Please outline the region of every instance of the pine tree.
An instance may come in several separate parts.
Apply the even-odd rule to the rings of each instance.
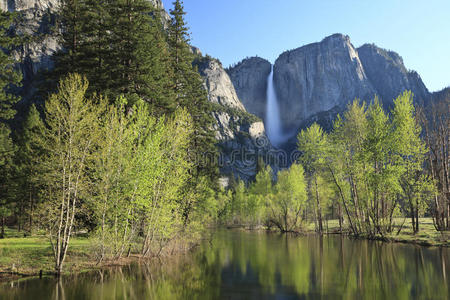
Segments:
[[[0,11],[0,85],[0,121],[9,120],[13,118],[16,112],[14,109],[14,104],[18,102],[19,98],[11,93],[11,88],[20,85],[21,76],[14,68],[14,62],[10,55],[10,51],[13,49],[17,42],[17,38],[12,36],[9,34],[10,26],[13,24],[15,15],[7,12]]]
[[[169,55],[160,15],[147,0],[112,0],[106,1],[84,0],[64,0],[61,5],[59,25],[61,33],[60,38],[61,50],[55,56],[55,69],[48,74],[50,83],[58,82],[60,77],[72,72],[84,75],[90,83],[88,93],[97,93],[108,97],[112,102],[121,95],[126,96],[130,106],[140,98],[144,100],[151,105],[152,111],[158,114],[174,111],[175,107],[170,87],[170,76]],[[56,86],[49,84],[43,88],[53,90]]]
[[[8,199],[12,192],[11,188],[13,172],[12,159],[14,155],[16,148],[11,138],[11,131],[8,121],[12,119],[16,113],[14,106],[20,99],[11,93],[11,88],[20,84],[21,78],[20,74],[14,69],[14,62],[9,54],[15,45],[16,41],[15,37],[10,36],[9,31],[14,19],[14,15],[10,13],[1,11],[0,14],[0,219],[1,227],[0,238],[4,237],[4,225],[5,216],[10,213],[10,204]]]
[[[18,176],[19,189],[16,196],[20,201],[24,203],[25,208],[19,216],[25,223],[25,217],[27,217],[28,228],[31,234],[33,227],[33,221],[35,212],[39,202],[39,190],[42,188],[39,176],[41,172],[39,159],[43,154],[43,149],[33,140],[36,135],[45,130],[43,122],[41,122],[40,115],[34,104],[32,105],[25,120],[22,125],[22,129],[18,135],[18,143],[19,151],[17,151],[15,158],[15,164]]]
[[[171,72],[169,62],[169,54],[160,15],[147,0],[114,0],[110,10],[111,19],[114,23],[111,27],[111,50],[109,58],[109,63],[111,76],[109,90],[113,97],[123,94],[133,103],[133,98],[141,98],[149,104],[154,112],[161,113],[173,112],[175,108],[174,99],[171,92],[169,79]]]
[[[53,56],[54,64],[54,69],[48,74],[46,74],[47,80],[46,84],[43,88],[46,90],[45,92],[56,90],[56,85],[60,78],[71,72],[75,73],[84,74],[85,69],[83,67],[82,58],[87,56],[82,54],[82,47],[91,31],[84,31],[87,29],[84,25],[85,21],[87,24],[87,15],[89,11],[85,0],[61,0],[57,23],[55,31],[59,33],[58,37],[58,41],[62,48]]]
[[[214,120],[211,113],[211,105],[207,98],[207,93],[204,88],[202,80],[198,72],[192,65],[193,59],[193,55],[190,50],[189,42],[190,40],[187,26],[184,20],[185,13],[182,1],[177,0],[173,3],[174,7],[170,12],[172,17],[168,32],[168,41],[170,53],[171,66],[173,71],[172,84],[172,88],[175,94],[176,104],[187,109],[193,118],[194,124],[194,136],[191,146],[189,155],[190,159],[196,163],[196,171],[193,177],[198,178],[205,175],[214,181],[217,177],[218,173],[217,167],[215,162],[217,157],[217,150],[215,146],[216,141],[212,127]]]

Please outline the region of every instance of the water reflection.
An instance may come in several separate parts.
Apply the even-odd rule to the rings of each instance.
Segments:
[[[211,241],[206,241],[198,251],[191,255],[177,258],[175,262],[155,261],[127,266],[107,269],[63,278],[59,280],[48,278],[15,282],[0,287],[0,299],[190,299],[415,299],[447,299],[449,295],[448,262],[450,249],[429,249],[410,245],[394,244],[360,240],[351,240],[344,237],[334,236],[321,238],[317,236],[293,237],[284,235],[235,231],[217,231]]]

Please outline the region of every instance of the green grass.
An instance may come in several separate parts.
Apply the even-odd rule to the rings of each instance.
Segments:
[[[6,233],[7,238],[0,240],[0,272],[11,272],[23,274],[37,274],[41,269],[45,273],[49,273],[53,271],[53,254],[49,240],[43,236],[21,237],[8,237],[11,236],[21,236],[17,234],[10,230]],[[90,239],[84,238],[76,237],[71,239],[70,246],[64,268],[68,273],[92,263],[90,255],[91,245]]]
[[[389,240],[399,242],[407,242],[430,246],[450,246],[450,232],[440,232],[435,229],[432,218],[419,218],[419,232],[414,235],[412,230],[411,219],[397,218],[394,221],[394,230],[386,236]],[[324,222],[324,230],[330,232],[338,232],[339,228],[338,220],[329,220]],[[314,223],[309,223],[304,225],[304,229],[307,231],[314,231],[315,227]],[[399,234],[397,234],[400,228],[401,230]],[[328,221],[328,227],[326,226]],[[345,224],[344,229],[345,231]]]

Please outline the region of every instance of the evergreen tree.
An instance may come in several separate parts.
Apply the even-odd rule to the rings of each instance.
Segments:
[[[40,178],[41,171],[39,158],[43,156],[42,149],[39,145],[34,142],[33,137],[45,130],[44,125],[41,121],[39,113],[34,104],[32,105],[25,120],[22,125],[22,128],[18,135],[18,144],[19,150],[14,158],[18,176],[17,178],[20,188],[17,192],[16,199],[24,204],[25,209],[18,215],[19,223],[19,228],[22,221],[28,223],[28,229],[30,233],[32,232],[34,221],[33,223],[36,208],[40,203],[39,190],[42,188]],[[26,216],[28,220],[24,220]]]
[[[16,112],[13,105],[20,99],[11,93],[11,88],[20,84],[21,78],[20,74],[14,69],[14,61],[10,56],[10,52],[16,44],[16,38],[12,37],[9,33],[10,28],[14,20],[14,15],[7,12],[0,11],[0,221],[1,225],[0,238],[4,237],[5,218],[11,211],[10,201],[14,172],[12,161],[16,148],[11,138],[11,130],[8,122],[15,116]]]
[[[18,42],[16,37],[10,35],[10,28],[14,21],[15,15],[7,12],[0,11],[0,85],[0,123],[12,119],[16,112],[14,109],[14,105],[20,99],[10,92],[12,87],[20,85],[21,75],[14,68],[14,60],[10,57],[10,52]]]
[[[214,120],[211,111],[211,105],[207,98],[206,90],[204,89],[203,82],[199,74],[192,64],[193,60],[193,55],[190,50],[188,29],[184,19],[185,14],[182,2],[178,0],[173,3],[174,7],[170,12],[172,17],[168,32],[168,41],[170,53],[170,61],[173,72],[172,77],[172,88],[174,92],[177,105],[186,108],[192,116],[194,123],[194,130],[192,142],[189,153],[190,160],[196,163],[196,174],[192,174],[195,179],[204,176],[211,178],[214,182],[218,174],[218,170],[216,165],[217,155],[216,143],[214,133],[212,128]]]
[[[113,0],[110,8],[111,24],[110,37],[111,51],[108,63],[111,75],[109,79],[110,85],[108,89],[114,98],[121,93],[126,96],[131,103],[137,95],[151,105],[151,109],[159,113],[173,112],[175,108],[174,99],[171,93],[169,77],[171,73],[169,62],[169,54],[160,15],[147,0]]]
[[[66,76],[69,72],[84,74],[86,70],[82,67],[88,63],[83,64],[82,59],[87,57],[83,52],[82,48],[91,32],[90,27],[85,27],[84,23],[90,24],[87,19],[89,9],[85,0],[61,0],[57,23],[55,31],[58,32],[58,39],[61,49],[53,56],[54,64],[54,68],[46,76],[47,83],[43,88],[45,93],[56,90],[56,85],[61,77]]]
[[[90,83],[88,93],[97,93],[108,97],[112,102],[121,95],[126,96],[130,106],[140,98],[144,100],[150,104],[153,112],[159,114],[174,111],[175,107],[169,81],[170,75],[169,54],[160,16],[148,0],[112,0],[106,1],[84,0],[64,0],[61,5],[59,25],[61,34],[60,41],[62,48],[55,56],[55,67],[48,76],[50,83],[57,82],[60,77],[72,72],[83,74]],[[45,89],[49,88],[48,84]]]

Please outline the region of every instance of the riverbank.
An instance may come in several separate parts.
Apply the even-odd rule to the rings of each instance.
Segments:
[[[419,232],[416,234],[413,233],[410,219],[398,218],[394,220],[394,231],[382,237],[377,235],[374,239],[383,240],[387,242],[393,242],[414,244],[428,247],[432,246],[437,247],[450,247],[450,232],[440,232],[435,229],[432,218],[419,218]],[[338,220],[330,220],[325,222],[324,229],[328,234],[340,234]],[[306,226],[306,232],[315,232],[314,224],[312,223]],[[360,238],[368,238],[363,236]],[[349,232],[343,232],[347,234]]]
[[[369,237],[364,235],[357,237],[360,239],[366,239],[379,240],[387,242],[391,242],[412,244],[429,247],[450,247],[450,232],[440,232],[436,230],[433,224],[433,220],[430,218],[419,218],[419,233],[415,234],[413,233],[410,219],[397,218],[394,222],[394,228],[393,232],[382,236]],[[350,236],[350,231],[344,227],[341,233],[338,220],[328,220],[324,222],[324,234],[341,234]],[[316,234],[315,223],[302,224],[302,230],[296,233],[301,234]],[[247,226],[239,225],[229,226],[227,228],[245,228],[250,229],[265,230],[265,227],[251,228]],[[272,228],[274,232],[278,229]]]
[[[54,259],[50,243],[47,237],[43,235],[39,235],[28,237],[23,237],[24,233],[13,229],[6,229],[5,239],[0,239],[0,282],[3,282],[20,278],[41,276],[55,276],[54,267]],[[142,257],[139,253],[137,246],[131,251],[129,256],[118,259],[106,259],[99,263],[98,258],[95,254],[95,240],[84,235],[76,235],[71,238],[70,245],[63,268],[63,275],[78,274],[87,271],[108,267],[129,265],[134,262],[142,260],[150,261],[150,257]],[[174,250],[173,255],[180,253]]]
[[[0,240],[0,281],[5,281],[19,277],[35,276],[39,276],[41,269],[43,275],[53,275],[53,256],[50,244],[48,240],[45,236],[40,236],[24,237],[22,233],[9,229],[6,233],[7,238]],[[143,258],[134,252],[130,257],[119,260],[110,261],[106,260],[99,264],[94,254],[94,246],[93,240],[87,237],[80,236],[76,236],[72,238],[70,247],[64,267],[64,274],[73,274],[93,269],[116,265],[125,265]],[[420,219],[420,232],[415,235],[412,233],[410,220],[397,219],[395,232],[380,239],[389,242],[394,242],[415,244],[423,246],[442,247],[450,247],[450,232],[440,232],[436,231],[431,218]],[[325,234],[341,234],[339,231],[339,225],[337,220],[329,220],[325,225]],[[314,224],[312,223],[304,226],[304,234],[314,234]],[[397,233],[403,223],[402,229],[398,235]],[[344,231],[343,234],[349,233]]]

